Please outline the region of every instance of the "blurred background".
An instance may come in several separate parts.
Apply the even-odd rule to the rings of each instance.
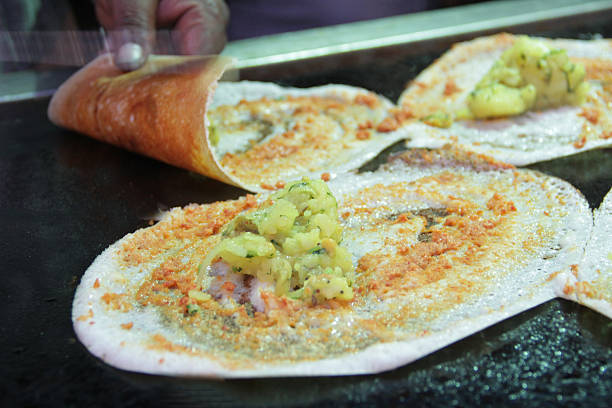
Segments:
[[[87,42],[86,46],[101,51],[104,46],[94,6],[95,1],[71,0],[1,0],[0,5],[0,75],[13,72],[22,72],[18,75],[3,76],[0,82],[0,99],[12,100],[21,96],[38,92],[49,93],[73,71],[77,65],[62,57],[71,50],[66,38],[67,32],[83,32],[91,34],[88,39],[84,34],[78,39],[68,38],[79,43],[75,48],[83,48],[82,43]],[[262,36],[387,17],[478,2],[477,0],[315,0],[306,1],[296,0],[225,0],[230,12],[230,20],[226,30],[229,42]],[[90,51],[82,62],[86,63],[94,53]],[[17,32],[32,32],[37,36],[28,36]],[[157,27],[167,29],[173,27]]]

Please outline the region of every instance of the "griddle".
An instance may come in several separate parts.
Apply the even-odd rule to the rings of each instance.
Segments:
[[[226,380],[185,379],[131,373],[110,367],[91,355],[75,338],[70,318],[72,298],[82,274],[98,254],[125,234],[148,225],[149,219],[160,210],[182,205],[234,198],[245,193],[240,189],[107,145],[52,125],[46,118],[47,97],[0,104],[0,257],[1,263],[0,306],[0,406],[99,407],[175,406],[234,407],[469,406],[480,405],[521,406],[574,406],[607,407],[612,389],[612,320],[573,302],[557,299],[510,318],[406,366],[377,375],[333,377]],[[333,82],[366,87],[396,100],[404,84],[441,54],[455,38],[446,38],[403,52],[393,51],[377,62],[358,60],[356,64],[297,75],[283,74],[277,82],[287,85],[312,86]],[[612,149],[603,149],[540,163],[528,167],[568,180],[584,194],[592,208],[596,208],[612,185]],[[592,23],[581,27],[510,27],[508,31],[536,32],[543,35],[584,38],[596,33],[612,38],[610,19],[598,25]],[[244,73],[247,78],[258,79],[275,71],[258,68]]]

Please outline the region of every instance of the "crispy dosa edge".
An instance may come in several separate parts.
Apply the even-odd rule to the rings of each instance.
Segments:
[[[607,193],[599,207],[593,211],[593,228],[582,259],[576,270],[565,275],[562,282],[564,286],[560,287],[559,296],[579,303],[603,314],[612,320],[612,275],[611,260],[612,248],[609,243],[609,238],[612,233],[612,189]]]
[[[199,57],[151,56],[143,67],[133,72],[123,73],[115,67],[110,56],[106,54],[98,57],[69,78],[55,93],[48,108],[48,116],[54,124],[74,130],[100,140],[216,179],[233,185],[242,186],[239,181],[224,172],[214,156],[209,142],[205,113],[214,93],[217,82],[233,60],[225,57]]]

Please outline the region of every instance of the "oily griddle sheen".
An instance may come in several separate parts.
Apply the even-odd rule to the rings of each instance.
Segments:
[[[564,285],[560,295],[564,297],[578,302],[612,318],[612,244],[609,243],[612,236],[612,191],[609,191],[598,208],[594,210],[594,225],[582,260],[578,267],[571,270],[571,273],[567,273],[557,278]]]
[[[569,155],[583,151],[612,145],[612,112],[610,108],[612,101],[612,40],[586,40],[542,39],[550,48],[566,49],[571,61],[582,63],[586,69],[586,79],[592,87],[584,104],[580,106],[568,106],[527,113],[513,117],[485,120],[467,120],[455,121],[450,128],[436,128],[417,120],[405,121],[403,128],[408,134],[407,147],[438,147],[449,142],[473,151],[486,154],[515,165],[523,165]],[[446,53],[416,77],[401,95],[398,104],[415,118],[423,118],[438,111],[454,113],[467,108],[467,97],[504,51],[512,46],[517,37],[504,33],[456,44]]]
[[[185,376],[230,377],[303,376],[373,373],[401,366],[494,323],[555,297],[560,285],[555,277],[579,262],[592,226],[592,214],[583,196],[566,182],[534,171],[513,169],[472,153],[463,155],[446,150],[413,152],[394,157],[392,162],[377,172],[341,176],[328,183],[338,200],[340,219],[344,226],[343,245],[351,252],[356,269],[353,301],[346,303],[333,301],[308,307],[299,302],[269,294],[265,295],[266,313],[256,312],[247,305],[222,306],[213,300],[199,302],[200,312],[192,315],[186,309],[187,294],[198,286],[194,281],[199,263],[220,238],[222,227],[239,213],[256,207],[265,196],[247,196],[237,200],[176,208],[168,212],[158,224],[127,235],[104,251],[86,271],[75,295],[72,318],[78,338],[92,353],[113,366],[132,371]]]
[[[126,74],[115,68],[109,55],[102,55],[70,77],[57,91],[50,102],[48,116],[53,123],[135,152],[256,192],[272,188],[278,183],[308,175],[317,177],[324,172],[338,173],[358,168],[386,147],[403,138],[403,133],[387,123],[394,120],[393,103],[374,93],[360,88],[339,85],[330,85],[305,89],[281,87],[270,83],[218,83],[219,79],[232,61],[224,57],[198,57],[152,56],[142,68]],[[209,116],[213,117],[220,146],[242,146],[244,151],[220,151],[211,140]],[[252,132],[252,123],[264,123],[266,132]]]

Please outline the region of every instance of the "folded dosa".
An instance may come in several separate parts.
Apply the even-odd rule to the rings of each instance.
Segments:
[[[135,72],[123,73],[114,67],[110,56],[100,56],[68,79],[53,96],[48,113],[52,122],[117,146],[253,191],[277,188],[287,181],[306,175],[317,177],[324,172],[333,178],[336,173],[356,169],[391,144],[403,138],[401,131],[385,126],[385,119],[394,115],[392,102],[372,92],[351,86],[333,85],[303,89],[282,87],[269,83],[240,82],[236,83],[217,83],[232,61],[222,57],[185,57],[151,56],[145,66]]]

